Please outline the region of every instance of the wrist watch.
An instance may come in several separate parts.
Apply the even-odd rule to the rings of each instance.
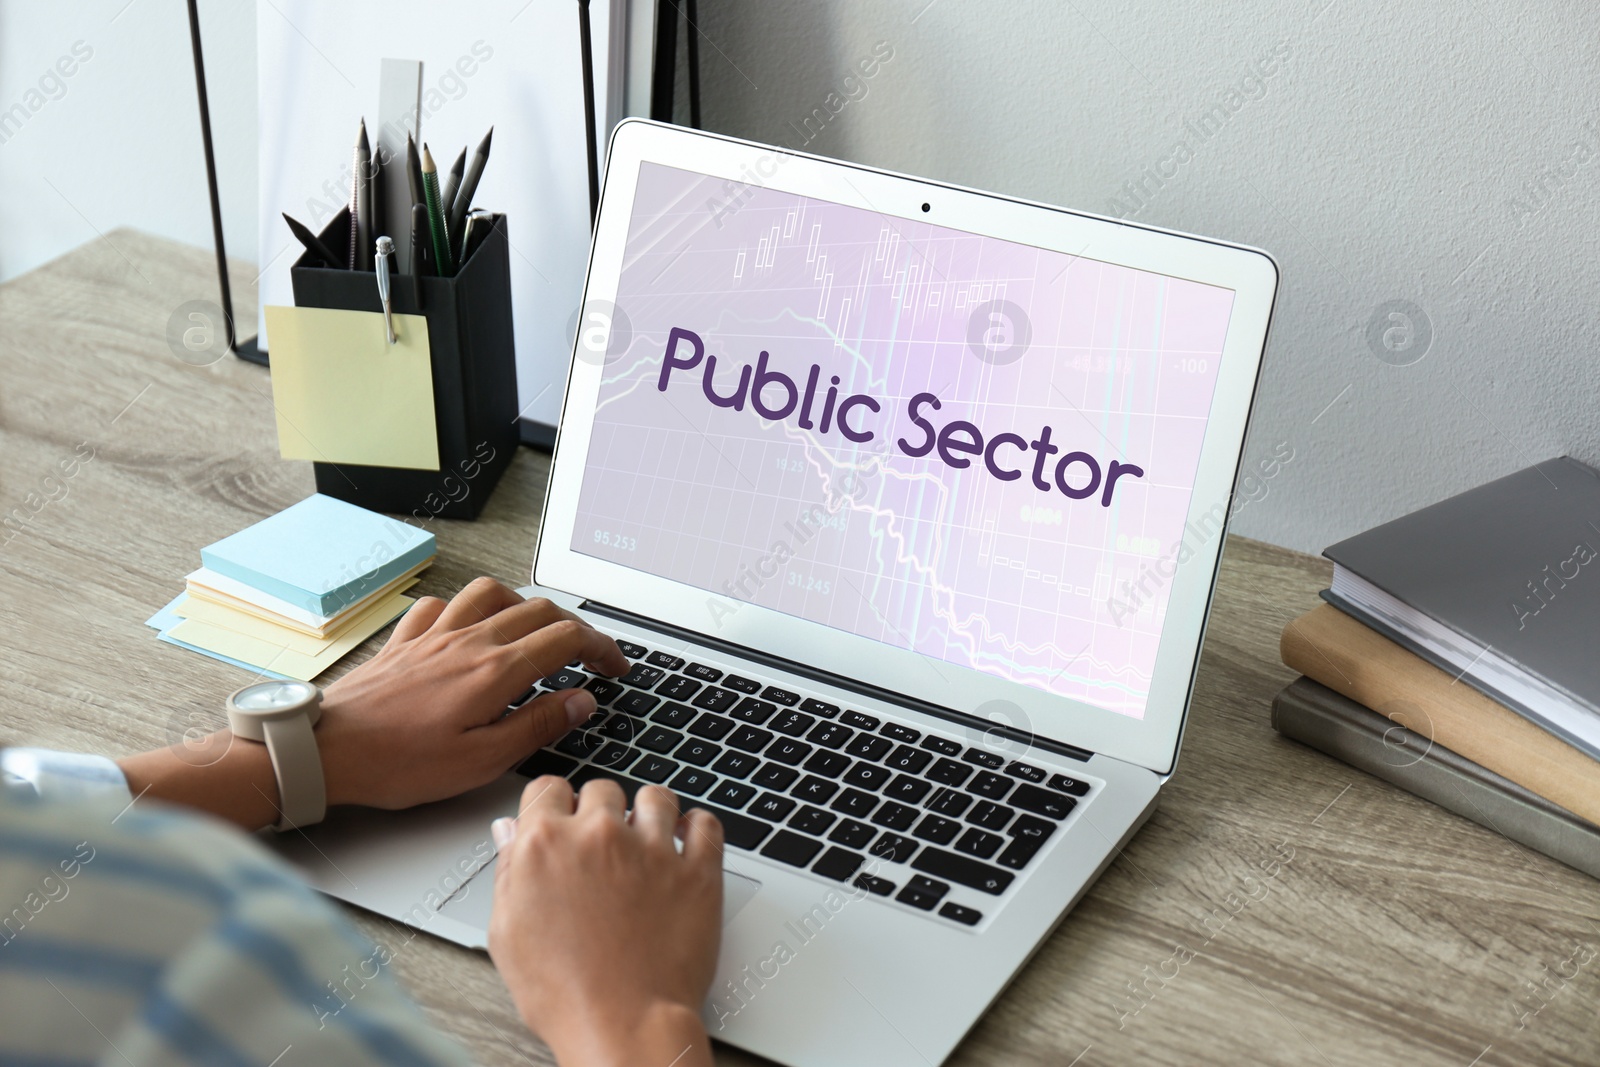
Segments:
[[[246,686],[229,695],[226,706],[230,727],[236,736],[266,744],[278,784],[280,821],[274,827],[280,831],[314,825],[326,815],[326,791],[319,751],[313,728],[321,717],[321,689],[307,682],[275,679]]]

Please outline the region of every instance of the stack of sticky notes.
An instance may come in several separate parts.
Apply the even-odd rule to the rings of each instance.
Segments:
[[[186,591],[147,621],[165,641],[265,675],[311,681],[414,603],[405,593],[435,557],[435,536],[413,526],[319,493],[201,550],[202,567],[187,576]]]

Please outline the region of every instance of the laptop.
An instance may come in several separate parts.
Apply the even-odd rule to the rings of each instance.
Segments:
[[[515,812],[522,785],[538,774],[663,784],[722,819],[727,839],[722,957],[703,1015],[713,1037],[791,1066],[939,1064],[1149,816],[1176,763],[1276,288],[1276,266],[1263,252],[651,122],[628,120],[614,131],[530,587],[617,638],[633,667],[615,680],[569,665],[540,684],[590,687],[600,706],[590,721],[485,790],[408,812],[347,811],[276,846],[325,892],[465,946],[484,947],[492,893],[491,818]]]

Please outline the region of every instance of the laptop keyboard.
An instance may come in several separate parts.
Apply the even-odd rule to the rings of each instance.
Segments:
[[[576,789],[596,777],[614,780],[631,799],[645,783],[663,784],[677,793],[682,809],[704,808],[720,818],[728,845],[968,926],[976,926],[1090,790],[1091,784],[950,739],[619,639],[633,666],[622,678],[593,677],[572,664],[539,683],[546,689],[587,688],[599,706],[587,722],[516,768],[528,778],[551,774],[568,778]]]

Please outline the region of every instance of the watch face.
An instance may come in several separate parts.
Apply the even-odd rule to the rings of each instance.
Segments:
[[[312,699],[317,690],[315,686],[305,682],[289,680],[274,680],[251,685],[239,691],[232,699],[234,706],[243,711],[269,711],[301,705]]]

